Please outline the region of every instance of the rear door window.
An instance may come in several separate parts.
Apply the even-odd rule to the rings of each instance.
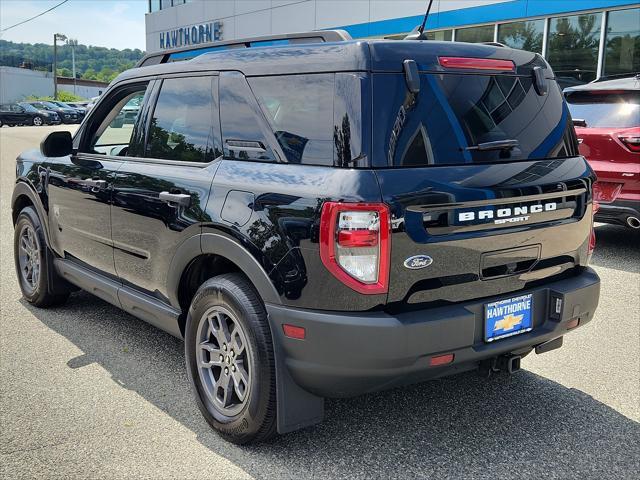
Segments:
[[[573,119],[590,128],[623,128],[640,126],[640,92],[617,92],[578,91],[568,93],[566,97]]]
[[[216,95],[217,77],[205,76],[164,79],[150,123],[145,157],[190,162],[210,162],[222,154],[218,117],[218,109]]]
[[[548,95],[539,96],[530,77],[511,75],[491,75],[431,74],[424,73],[420,75],[421,89],[417,96],[408,92],[404,76],[400,74],[375,74],[373,85],[374,96],[373,109],[373,144],[374,162],[376,166],[413,166],[493,162],[564,157],[577,154],[569,114],[557,84],[551,81]],[[509,142],[514,146],[492,149],[484,149],[489,142]]]

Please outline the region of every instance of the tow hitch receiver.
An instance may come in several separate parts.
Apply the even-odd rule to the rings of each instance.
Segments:
[[[521,356],[517,355],[503,355],[501,356],[481,361],[479,367],[479,374],[483,377],[489,377],[492,373],[505,372],[511,374],[520,370]]]

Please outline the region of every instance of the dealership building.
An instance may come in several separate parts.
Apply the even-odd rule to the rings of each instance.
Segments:
[[[499,42],[512,47],[538,52],[550,62],[558,77],[562,77],[568,84],[589,82],[599,77],[640,72],[640,2],[627,0],[434,0],[427,26],[429,38],[445,41],[480,42]],[[218,40],[231,40],[256,36],[325,29],[344,29],[354,38],[383,38],[400,39],[422,22],[428,0],[149,0],[149,12],[146,16],[146,47],[149,52],[207,43]]]

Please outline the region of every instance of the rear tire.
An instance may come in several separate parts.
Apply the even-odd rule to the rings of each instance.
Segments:
[[[47,246],[42,226],[37,214],[32,207],[25,207],[18,216],[14,233],[14,260],[20,287],[24,298],[30,303],[38,307],[47,307],[62,304],[67,300],[69,293],[57,294],[50,294],[48,281],[49,277],[47,255],[53,255]],[[65,281],[53,271],[51,277],[61,282]]]
[[[228,441],[239,444],[266,440],[276,434],[275,362],[271,335],[265,309],[256,291],[244,275],[237,273],[231,273],[212,278],[201,286],[194,297],[187,317],[185,333],[185,354],[188,376],[196,397],[197,404],[206,421]]]

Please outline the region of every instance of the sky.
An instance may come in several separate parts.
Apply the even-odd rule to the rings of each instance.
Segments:
[[[81,44],[121,49],[134,48],[145,49],[145,14],[148,10],[148,0],[69,0],[67,3],[32,21],[0,33],[0,39],[18,42],[53,44],[53,33],[60,33],[77,40]],[[27,19],[44,11],[61,2],[63,0],[0,0],[0,30]]]

